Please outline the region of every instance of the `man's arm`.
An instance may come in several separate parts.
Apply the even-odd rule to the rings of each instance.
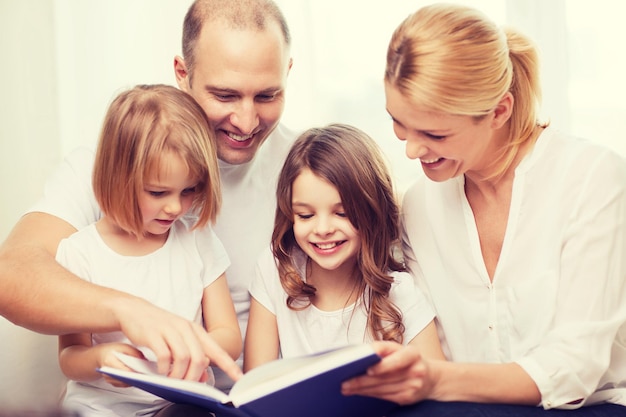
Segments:
[[[87,332],[104,332],[120,330],[136,345],[149,347],[157,356],[160,371],[175,377],[198,380],[205,369],[209,358],[236,381],[242,373],[234,362],[209,336],[202,327],[157,307],[140,298],[121,292],[91,284],[74,275],[55,261],[56,250],[60,240],[76,231],[70,224],[52,215],[35,212],[21,218],[0,248],[0,314],[16,324],[41,333],[56,334]]]
[[[2,287],[0,294],[0,314],[16,324],[45,334],[61,334],[70,332],[113,331],[116,326],[115,319],[102,300],[115,296],[113,291],[90,284],[71,273],[56,262],[54,258],[59,241],[76,231],[71,225],[56,217],[42,213],[29,213],[20,219],[0,248],[0,283]]]

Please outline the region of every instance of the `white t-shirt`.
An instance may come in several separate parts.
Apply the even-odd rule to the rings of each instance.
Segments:
[[[214,229],[225,247],[231,260],[231,265],[227,271],[229,285],[243,335],[245,335],[250,302],[248,288],[255,272],[256,259],[271,242],[276,206],[276,191],[278,176],[288,153],[296,137],[295,133],[279,125],[259,150],[255,158],[250,163],[239,165],[229,165],[219,160],[223,203]]]
[[[278,176],[288,152],[297,137],[296,133],[279,124],[261,147],[253,160],[247,164],[231,165],[219,161],[220,175],[223,203],[216,223],[213,228],[225,247],[231,261],[231,265],[226,272],[229,287],[237,314],[242,335],[245,335],[249,308],[248,286],[254,274],[256,260],[261,252],[270,243],[276,206],[276,186]],[[29,210],[48,213],[65,220],[78,230],[98,220],[102,216],[93,192],[91,183],[94,155],[93,150],[82,148],[71,153],[47,183],[44,192],[44,197]],[[221,370],[214,368],[217,388],[228,389],[233,383]]]
[[[368,343],[373,340],[367,329],[367,314],[361,300],[345,308],[334,311],[323,311],[312,305],[305,309],[296,311],[288,308],[286,303],[287,295],[280,282],[275,259],[269,249],[259,257],[256,275],[250,287],[250,294],[261,304],[276,316],[280,345],[281,357],[291,357],[314,353],[350,344]],[[434,313],[428,302],[414,284],[412,277],[407,272],[392,272],[391,275],[394,279],[389,296],[391,300],[402,313],[405,330],[403,336],[405,344],[409,342],[434,319]],[[293,263],[303,277],[306,263],[306,255],[298,250],[293,253]]]
[[[133,294],[189,320],[202,324],[201,302],[204,289],[224,273],[229,264],[228,257],[221,243],[210,227],[189,231],[191,223],[183,219],[174,223],[164,245],[152,253],[142,256],[124,256],[114,251],[103,241],[94,224],[87,226],[59,243],[56,259],[59,263],[88,282]],[[116,388],[101,379],[89,383],[72,381],[68,382],[63,406],[78,412],[82,416],[141,416],[150,415],[169,403],[164,400],[136,388]],[[120,331],[92,335],[92,345],[114,342],[131,343]]]
[[[566,404],[583,397],[587,405],[602,400],[626,405],[626,209],[626,161],[609,150],[582,140],[574,139],[549,128],[542,133],[533,149],[516,168],[508,222],[499,261],[491,283],[484,264],[474,217],[464,192],[464,176],[439,183],[422,178],[405,193],[403,215],[408,242],[418,260],[409,262],[419,284],[431,301],[444,334],[444,350],[452,361],[493,363],[516,362],[532,377],[541,392],[543,408],[576,408],[582,404]]]

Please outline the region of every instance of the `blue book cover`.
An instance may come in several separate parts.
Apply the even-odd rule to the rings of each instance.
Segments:
[[[248,372],[234,385],[228,395],[213,387],[202,383],[169,378],[156,373],[154,363],[148,367],[137,362],[148,362],[134,357],[124,361],[130,368],[139,372],[131,372],[107,367],[101,368],[100,372],[139,388],[172,402],[191,404],[205,408],[221,416],[230,417],[343,417],[348,416],[371,417],[381,417],[395,407],[395,403],[371,397],[342,395],[340,387],[343,381],[365,373],[367,368],[380,361],[380,357],[374,352],[371,346],[363,344],[350,346],[303,357],[279,359],[260,366]]]

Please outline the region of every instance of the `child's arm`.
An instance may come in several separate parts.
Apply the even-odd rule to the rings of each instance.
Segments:
[[[225,274],[221,276],[204,289],[202,301],[202,305],[204,324],[207,331],[220,347],[226,351],[233,359],[237,359],[241,355],[243,342],[242,343],[241,331],[239,327],[236,314],[226,279]]]
[[[422,357],[429,359],[446,359],[441,347],[440,341],[438,337],[436,325],[433,319],[429,324],[416,335],[408,344],[417,347]]]
[[[89,382],[104,376],[96,370],[103,366],[108,366],[120,369],[129,370],[125,365],[121,363],[113,353],[116,352],[122,352],[136,357],[143,358],[143,354],[138,350],[132,346],[124,343],[105,343],[92,346],[91,337],[90,333],[77,333],[59,336],[59,364],[61,369],[65,376],[74,381]],[[127,385],[115,380],[105,377],[108,382],[116,386],[127,386]]]
[[[279,341],[276,316],[266,308],[253,297],[251,297],[248,325],[245,339],[244,354],[244,373],[249,370],[262,364],[278,358],[279,354]]]

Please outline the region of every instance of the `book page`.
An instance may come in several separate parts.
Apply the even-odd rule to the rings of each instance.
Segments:
[[[158,365],[156,361],[139,358],[116,351],[114,354],[122,363],[134,371],[144,374],[153,375],[163,375],[158,372]],[[213,371],[211,368],[208,368],[208,380],[203,383],[207,385],[214,386],[215,384],[215,379]]]
[[[109,367],[103,367],[99,370],[114,377],[117,375],[125,378],[152,383],[164,387],[170,387],[182,391],[189,392],[216,399],[222,403],[226,403],[230,401],[228,395],[212,386],[205,383],[172,378],[166,376],[158,373],[157,368],[157,363],[118,352],[115,352],[116,357],[123,363],[135,372],[131,372]]]
[[[262,365],[249,371],[238,381],[234,385],[229,394],[233,404],[237,406],[261,397],[285,387],[335,368],[363,357],[376,354],[370,345],[364,344],[362,345],[352,345],[311,355],[300,357],[278,359]]]
[[[158,366],[156,362],[134,357],[130,355],[116,351],[112,353],[118,358],[122,363],[134,371],[144,374],[153,375],[160,375],[158,372]]]
[[[130,380],[150,383],[152,385],[177,390],[181,392],[194,393],[208,398],[212,398],[220,402],[225,403],[229,402],[228,395],[217,389],[209,385],[203,383],[172,378],[162,375],[144,374],[131,371],[127,371],[109,367],[101,367],[99,371],[113,377],[119,376],[123,380]]]

